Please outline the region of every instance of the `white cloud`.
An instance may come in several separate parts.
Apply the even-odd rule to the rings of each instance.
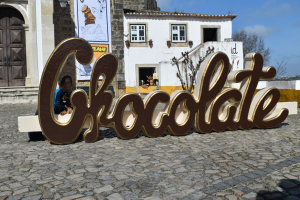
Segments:
[[[269,17],[270,17],[286,14],[293,13],[295,11],[291,5],[287,3],[280,5],[275,7],[269,8],[268,9],[264,11],[264,14]]]
[[[252,19],[256,18],[255,19],[263,17],[266,17],[274,19],[280,17],[285,17],[289,15],[292,15],[299,12],[300,10],[299,6],[294,6],[289,3],[285,3],[278,5],[275,3],[279,1],[272,0],[268,0],[260,7],[248,14]]]
[[[157,0],[157,3],[158,5],[161,9],[162,10],[169,8],[171,4],[171,0]]]
[[[247,33],[253,33],[251,34],[255,33],[257,36],[262,37],[267,37],[274,31],[280,30],[281,27],[280,26],[272,27],[266,27],[262,25],[255,25],[253,26],[248,26],[244,28]]]
[[[292,25],[292,26],[299,27],[300,27],[300,21],[297,22],[293,24]]]

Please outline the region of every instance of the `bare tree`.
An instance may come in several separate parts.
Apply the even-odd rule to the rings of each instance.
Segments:
[[[256,52],[260,53],[263,57],[264,61],[263,65],[266,66],[269,64],[271,49],[269,48],[265,48],[264,39],[260,37],[257,36],[257,34],[253,33],[250,34],[245,31],[245,29],[241,29],[238,31],[234,32],[233,36],[233,40],[236,41],[242,41],[243,43],[243,55],[245,58],[245,55],[252,52]]]
[[[277,66],[275,67],[276,69],[276,76],[284,76],[282,75],[286,74],[287,70],[286,66],[288,62],[288,61],[286,58],[280,61],[277,60],[276,62]]]
[[[206,50],[206,55],[203,57],[199,56],[199,60],[195,67],[189,55],[189,52],[182,52],[183,62],[183,72],[181,72],[179,65],[179,59],[175,58],[177,57],[172,58],[172,65],[176,65],[177,67],[178,73],[177,71],[177,76],[180,80],[182,88],[182,89],[191,93],[192,89],[194,88],[194,84],[196,76],[201,64],[204,60],[210,53],[214,52],[214,47],[210,48],[209,46],[207,52]],[[184,80],[185,77],[185,82]]]

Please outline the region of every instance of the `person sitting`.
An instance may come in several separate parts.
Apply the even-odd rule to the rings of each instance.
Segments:
[[[73,108],[72,107],[72,105],[70,103],[70,97],[73,91],[72,88],[72,78],[68,75],[67,75],[63,77],[59,85],[62,88],[56,89],[54,97],[54,110],[55,114],[66,114],[71,112],[70,109],[65,110],[66,106]],[[67,102],[62,102],[65,100]],[[64,99],[65,98],[67,99]]]
[[[63,77],[59,84],[60,88],[55,90],[54,101],[54,113],[57,114],[66,114],[71,112],[70,109],[65,110],[66,106],[66,105],[72,108],[72,106],[70,103],[70,99],[69,99],[73,91],[72,88],[72,80],[71,76],[67,75]],[[28,132],[28,136],[30,141],[33,141],[44,140],[44,136],[43,136],[42,132]],[[38,109],[35,114],[36,115],[38,115]],[[67,96],[68,99],[63,99]],[[66,100],[66,102],[62,102],[65,100]]]

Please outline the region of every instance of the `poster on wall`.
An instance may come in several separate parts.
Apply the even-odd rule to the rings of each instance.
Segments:
[[[77,69],[77,80],[90,80],[90,74],[92,70],[93,65],[96,59],[101,55],[105,53],[112,52],[111,47],[111,35],[110,4],[110,0],[75,0],[74,7],[75,5],[75,36],[82,38],[89,42],[92,46],[94,51],[94,59],[90,65],[82,65],[76,61]]]
[[[234,42],[234,46],[231,47],[231,54],[230,58],[231,60],[232,70],[242,70],[244,66],[240,65],[240,59],[242,52],[241,53],[242,48],[241,43],[238,43],[238,47],[236,42],[235,44]]]
[[[81,65],[78,61],[77,64],[77,79],[80,80],[90,80],[90,76],[91,76],[92,69],[96,60],[102,55],[109,52],[109,45],[105,44],[91,44],[94,54],[92,61],[89,65]],[[99,78],[102,79],[102,77]]]

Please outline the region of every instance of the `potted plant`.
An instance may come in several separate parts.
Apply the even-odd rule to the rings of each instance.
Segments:
[[[189,43],[189,45],[193,45],[193,41],[190,40]]]
[[[153,42],[152,39],[151,39],[148,41],[150,46],[151,44],[152,46]]]
[[[171,41],[169,39],[167,42],[168,47],[169,46],[171,45]]]
[[[130,44],[129,40],[126,40],[125,42],[126,46],[129,46]]]

